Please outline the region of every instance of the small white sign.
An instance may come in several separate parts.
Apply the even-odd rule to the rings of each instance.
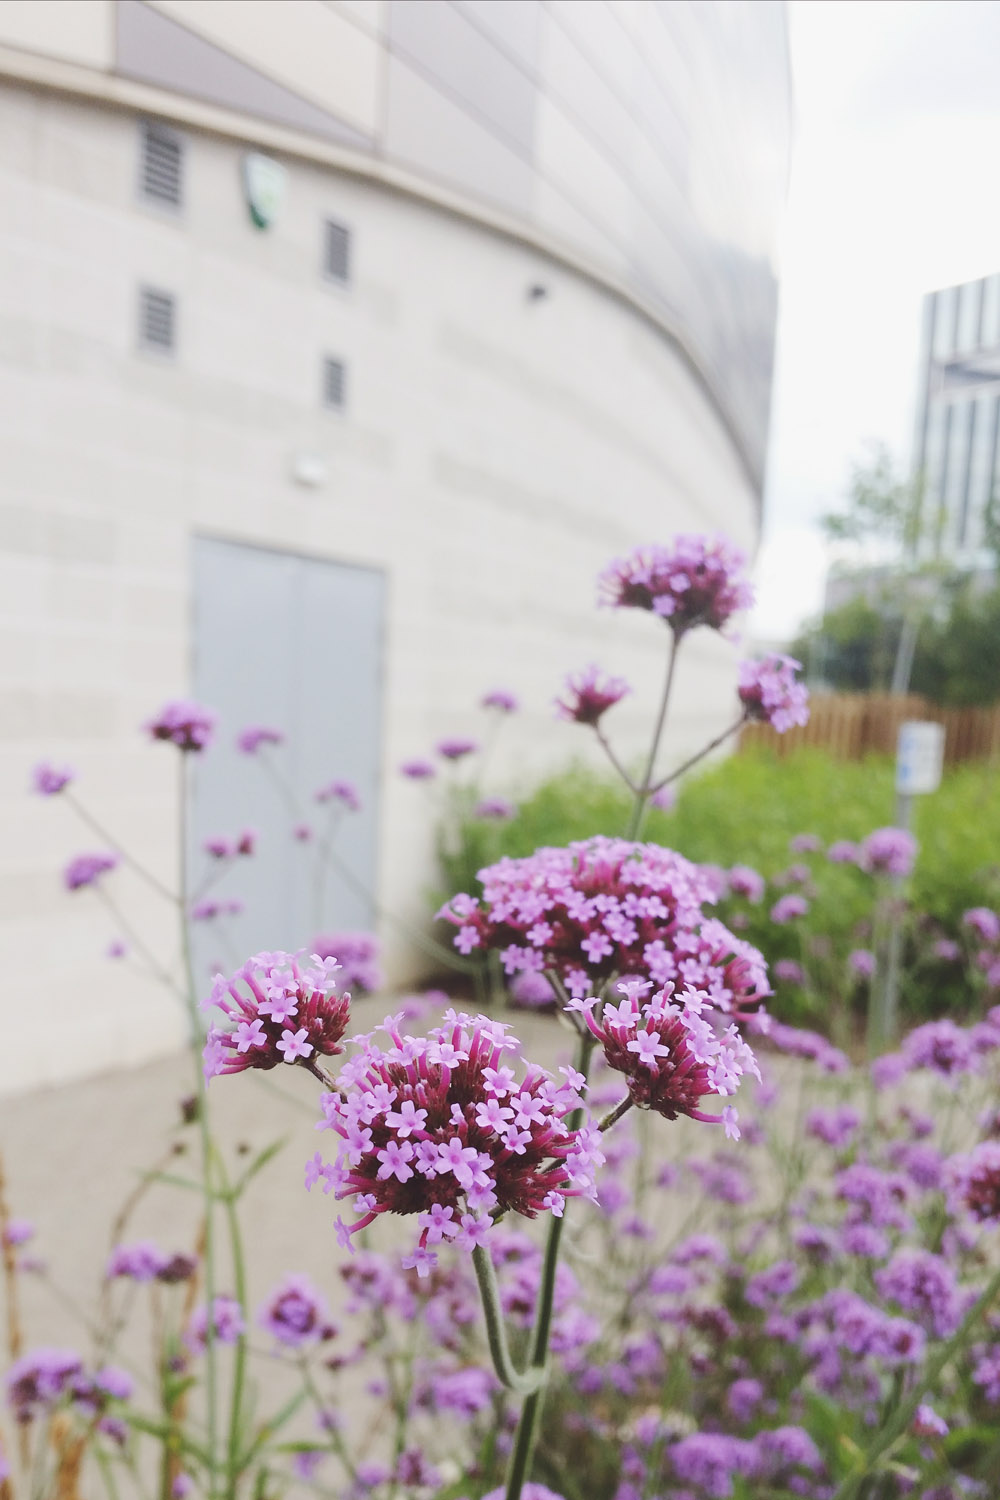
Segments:
[[[904,795],[919,795],[931,793],[939,788],[942,772],[945,741],[945,727],[935,722],[921,721],[905,721],[899,728],[896,773],[896,791]]]

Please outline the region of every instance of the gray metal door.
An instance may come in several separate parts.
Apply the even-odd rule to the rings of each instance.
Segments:
[[[205,900],[237,898],[246,904],[240,916],[192,924],[198,980],[264,949],[298,950],[323,932],[373,928],[372,898],[376,877],[377,818],[381,757],[381,694],[385,576],[378,571],[205,538],[194,539],[194,696],[220,716],[216,738],[208,754],[195,757],[189,882],[194,893],[212,873],[213,863],[201,851],[206,838],[233,838],[246,827],[257,831],[255,856],[235,860],[222,879],[205,892]],[[340,816],[336,847],[354,879],[332,869],[322,889],[316,880],[319,847],[335,804],[318,805],[314,793],[337,778],[356,785],[362,810]],[[272,727],[286,735],[284,744],[250,756],[236,749],[237,734],[251,724]],[[300,817],[313,829],[312,841],[302,842],[292,832]],[[270,756],[279,778],[268,775],[261,757]]]

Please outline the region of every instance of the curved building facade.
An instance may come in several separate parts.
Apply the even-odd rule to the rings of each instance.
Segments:
[[[263,854],[232,878],[247,911],[198,942],[201,969],[257,947],[302,945],[324,927],[368,927],[379,910],[419,923],[431,872],[433,810],[394,767],[449,733],[477,733],[474,704],[491,686],[512,688],[526,705],[504,728],[493,770],[506,791],[581,750],[578,730],[552,724],[550,704],[564,671],[595,660],[636,684],[616,726],[624,754],[639,744],[662,667],[662,639],[649,623],[596,612],[593,577],[611,555],[679,530],[722,531],[752,551],[758,531],[776,296],[774,244],[785,179],[789,106],[783,6],[769,3],[488,0],[50,0],[45,4],[0,4],[0,375],[4,497],[0,503],[0,789],[13,839],[0,856],[11,1037],[0,1090],[138,1059],[177,1043],[183,1027],[173,999],[103,957],[111,920],[59,888],[59,864],[88,837],[23,792],[27,767],[43,755],[76,761],[93,808],[165,879],[176,862],[176,765],[135,733],[163,699],[192,691],[220,710],[220,747],[194,769],[197,839],[255,826]],[[364,809],[343,824],[344,868],[321,893],[281,792],[232,739],[247,722],[273,723],[291,736],[279,767],[322,834],[314,792],[333,777],[357,782]],[[678,682],[678,754],[720,725],[733,685],[733,656],[725,642],[691,637]],[[56,995],[55,1044],[25,1072],[18,986]],[[167,961],[171,916],[120,871],[117,898]],[[400,979],[415,967],[413,951],[384,916],[391,971]]]

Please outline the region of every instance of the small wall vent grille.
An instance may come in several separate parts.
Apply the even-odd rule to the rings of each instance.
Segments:
[[[141,348],[160,353],[173,353],[176,341],[176,299],[172,294],[150,288],[140,288],[139,343]]]
[[[326,357],[323,362],[323,403],[326,407],[342,409],[346,402],[346,368],[342,360]]]
[[[162,205],[179,207],[182,199],[183,144],[181,138],[167,127],[155,122],[144,122],[142,129],[140,190],[143,197]]]
[[[345,284],[350,280],[351,260],[351,234],[349,229],[341,223],[328,219],[324,224],[323,261],[324,275],[329,279]]]

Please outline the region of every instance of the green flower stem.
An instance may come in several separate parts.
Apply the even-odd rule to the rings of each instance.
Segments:
[[[179,900],[178,894],[171,890],[132,856],[126,848],[106,830],[81,802],[69,790],[64,790],[62,794],[80,819],[119,855],[121,859],[153,889],[166,900],[174,904]]]
[[[489,1349],[497,1377],[506,1388],[526,1396],[538,1388],[544,1372],[523,1372],[518,1370],[510,1354],[495,1271],[489,1250],[480,1244],[473,1248],[472,1257],[485,1317]]]
[[[528,1477],[543,1403],[547,1376],[548,1347],[553,1314],[556,1277],[564,1218],[551,1215],[535,1309],[535,1318],[528,1371],[537,1373],[538,1385],[524,1398],[507,1473],[505,1500],[520,1500],[523,1484]],[[588,1032],[579,1036],[573,1066],[586,1080],[595,1039]],[[569,1117],[568,1125],[571,1130],[580,1129],[584,1113],[582,1106]]]
[[[651,794],[658,792],[678,779],[743,727],[747,720],[746,715],[742,713],[739,718],[697,752],[650,788]]]
[[[638,839],[651,789],[655,766],[666,718],[673,682],[680,638],[671,630],[667,668],[664,686],[645,771],[640,784],[635,790],[635,802],[625,837],[629,840]]]
[[[908,1429],[920,1404],[951,1360],[965,1348],[980,1321],[1000,1292],[1000,1269],[998,1269],[979,1298],[968,1311],[958,1329],[925,1368],[922,1378],[881,1429],[863,1455],[861,1467],[845,1478],[833,1496],[833,1500],[856,1500],[865,1481],[873,1472],[878,1461]]]
[[[226,1473],[226,1500],[236,1500],[239,1476],[240,1422],[246,1371],[246,1333],[237,1339],[234,1355],[233,1381],[231,1396]],[[222,1180],[224,1208],[232,1258],[235,1296],[241,1309],[247,1309],[247,1290],[245,1264],[241,1234],[236,1206],[238,1194],[229,1184],[220,1158],[219,1169]]]
[[[198,1013],[188,910],[187,875],[189,833],[188,822],[188,780],[186,751],[179,753],[179,908],[183,965],[196,1093],[201,1157],[204,1210],[204,1240],[203,1257],[206,1306],[207,1310],[205,1336],[208,1474],[207,1500],[217,1500],[218,1374],[214,1319],[215,1273],[213,1162],[214,1145],[211,1136],[208,1117],[207,1085],[201,1062],[202,1029]]]

